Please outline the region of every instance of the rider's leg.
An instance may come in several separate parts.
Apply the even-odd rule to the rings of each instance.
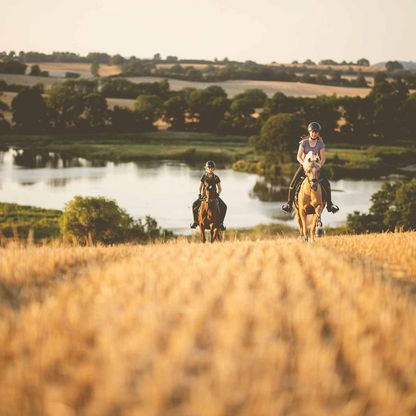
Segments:
[[[326,194],[327,206],[327,211],[330,212],[335,213],[339,210],[338,206],[333,204],[332,202],[331,191],[331,187],[329,181],[325,178],[321,178],[320,182],[321,184],[324,188]]]
[[[225,230],[225,226],[223,224],[227,209],[227,206],[222,199],[218,197],[219,206],[220,214],[220,228],[223,232]]]
[[[289,186],[288,196],[288,200],[287,203],[282,206],[282,210],[283,210],[290,213],[292,210],[293,203],[295,197],[296,187],[303,173],[303,167],[301,166],[300,165],[294,176]]]
[[[192,207],[193,217],[193,225],[192,223],[190,227],[192,228],[196,228],[198,225],[198,218],[199,208],[202,200],[198,199],[193,203]]]

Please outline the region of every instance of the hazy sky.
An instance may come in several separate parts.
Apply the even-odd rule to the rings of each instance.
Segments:
[[[71,51],[83,54],[94,51],[100,51],[112,54],[119,53],[124,56],[151,57],[158,52],[163,56],[174,55],[183,58],[219,59],[254,60],[260,63],[301,61],[310,58],[316,61],[327,59],[354,61],[365,56],[372,63],[388,60],[416,60],[416,0],[203,0],[73,0],[66,2],[55,0],[13,0],[2,2],[2,17],[0,25],[0,50],[31,50],[44,52],[61,51]]]

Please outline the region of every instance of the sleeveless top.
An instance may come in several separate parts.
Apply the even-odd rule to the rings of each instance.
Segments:
[[[322,139],[320,138],[318,138],[314,147],[310,146],[309,139],[304,139],[299,143],[302,145],[305,155],[310,151],[311,151],[315,154],[318,154],[318,156],[321,149],[325,149],[325,145]]]

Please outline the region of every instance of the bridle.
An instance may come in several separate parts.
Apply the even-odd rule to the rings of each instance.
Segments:
[[[309,179],[308,173],[312,171],[312,169],[316,169],[320,168],[320,164],[315,161],[312,161],[310,166],[307,171],[305,169],[305,174],[309,184],[313,191],[317,191],[318,187],[318,178],[315,177],[311,179]],[[316,176],[316,173],[313,175]]]

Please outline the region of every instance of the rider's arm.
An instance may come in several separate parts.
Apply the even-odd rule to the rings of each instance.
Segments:
[[[300,144],[298,149],[297,156],[297,160],[301,165],[303,164],[304,156],[304,150],[302,144]]]
[[[221,183],[219,183],[221,182],[217,183],[217,192],[219,196],[222,191]]]
[[[204,184],[203,183],[201,180],[199,188],[199,192],[197,193],[201,194],[203,189]]]
[[[319,153],[321,166],[323,166],[325,163],[326,159],[326,155],[325,148],[321,148]]]

